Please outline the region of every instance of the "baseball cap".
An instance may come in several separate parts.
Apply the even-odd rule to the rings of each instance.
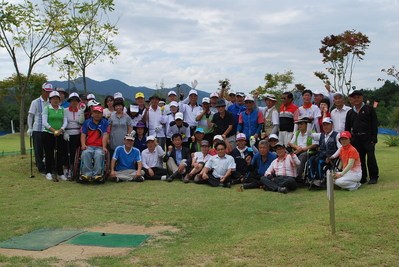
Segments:
[[[324,97],[324,93],[320,92],[322,91],[317,90],[312,94],[317,95],[323,95]]]
[[[279,140],[278,136],[275,134],[270,134],[269,136],[269,140],[274,139]]]
[[[219,98],[217,97],[219,97],[217,93],[215,92],[214,92],[210,94],[210,98],[215,97]]]
[[[44,83],[42,86],[42,89],[48,92],[49,92],[53,91],[52,84],[48,83]]]
[[[137,123],[135,127],[138,128],[145,128],[146,127],[144,123],[145,122],[140,121],[138,122]]]
[[[178,111],[175,115],[175,120],[181,119],[182,121],[183,119],[183,113],[179,112]]]
[[[60,88],[55,89],[57,90],[55,91],[64,93],[66,99],[69,95],[65,90],[65,89],[60,87]]]
[[[361,95],[362,97],[363,93],[359,90],[354,90],[349,93],[349,97],[351,97],[355,95]]]
[[[277,101],[276,97],[274,95],[270,94],[266,94],[264,98],[264,99],[268,99],[273,101]]]
[[[226,106],[225,100],[223,99],[218,99],[216,103],[216,107],[219,107]]]
[[[141,92],[137,92],[139,93],[136,93],[135,97],[136,99],[142,97],[140,98],[145,98],[144,94]]]
[[[351,138],[352,136],[350,132],[348,131],[343,131],[342,133],[341,131],[339,138]]]
[[[202,140],[201,142],[201,146],[209,146],[209,142],[206,140]]]
[[[69,100],[68,98],[67,102],[70,102],[72,98],[77,98],[80,102],[80,98],[79,95],[75,92],[71,93],[69,96]]]
[[[241,92],[237,92],[236,95],[236,96],[245,97],[246,96],[245,93]]]
[[[151,141],[155,141],[155,136],[149,135],[151,136],[147,136],[146,141],[146,142]]]
[[[236,135],[236,139],[237,141],[242,140],[246,140],[247,139],[245,134],[244,133],[240,133]]]
[[[329,117],[325,117],[322,121],[322,123],[326,122],[327,123],[333,123],[333,120]]]
[[[333,95],[333,97],[340,95],[340,96],[344,97],[344,94],[340,92],[335,92]]]
[[[94,94],[91,94],[87,95],[87,98],[88,100],[93,99],[95,100],[96,98]]]
[[[53,97],[55,97],[55,96],[60,98],[60,96],[58,92],[56,91],[52,91],[49,96],[49,100],[50,99]]]
[[[249,101],[254,101],[254,98],[251,96],[249,95],[245,97],[244,102]]]
[[[275,147],[275,148],[280,147],[285,148],[284,144],[280,142],[276,144]]]
[[[190,89],[189,95],[193,94],[198,95],[197,91],[193,89],[191,91]]]
[[[95,100],[90,100],[88,103],[88,107],[93,106],[98,106],[101,104]]]
[[[202,103],[210,103],[210,99],[211,98],[205,97],[202,99]]]
[[[221,135],[215,135],[213,139],[213,141],[217,140],[221,140],[222,142],[223,138]]]
[[[123,98],[122,93],[118,92],[114,94],[114,99],[121,98],[123,99],[121,100],[124,100],[124,96]]]
[[[200,132],[201,133],[205,133],[203,129],[204,128],[197,128],[195,131],[195,133]]]
[[[96,111],[103,112],[103,108],[100,106],[95,106],[93,109],[93,111]]]
[[[301,122],[305,122],[308,123],[308,118],[303,116],[300,116],[297,121],[293,122],[297,124]]]
[[[171,101],[173,102],[170,102],[169,106],[171,106],[178,107],[178,103],[175,101]]]
[[[126,134],[124,138],[126,140],[130,140],[134,141],[135,140],[133,136],[134,135],[128,134]]]
[[[168,92],[168,96],[173,95],[177,95],[175,91],[172,90]]]
[[[236,95],[236,92],[234,90],[230,90],[229,93],[229,95]]]

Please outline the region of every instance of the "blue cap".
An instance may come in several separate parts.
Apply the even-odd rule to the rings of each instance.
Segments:
[[[203,129],[202,128],[198,128],[194,131],[197,132],[205,133]]]

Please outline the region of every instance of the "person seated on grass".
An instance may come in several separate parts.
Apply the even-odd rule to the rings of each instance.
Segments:
[[[275,134],[270,134],[270,136],[268,138],[269,147],[269,151],[273,153],[276,153],[276,149],[275,147],[276,145],[279,141],[279,137]]]
[[[167,178],[167,182],[171,182],[175,179],[182,179],[182,175],[184,175],[191,164],[191,157],[189,148],[182,146],[183,139],[181,134],[175,133],[172,137],[172,142],[174,146],[169,146],[168,151],[163,158],[163,161],[166,162],[169,175],[171,175]]]
[[[208,154],[209,153],[212,156],[214,156],[218,154],[215,145],[220,142],[225,142],[226,146],[225,154],[230,154],[233,149],[230,143],[226,137],[225,135],[215,135],[213,139],[213,148],[209,150]]]
[[[144,172],[142,169],[142,163],[141,159],[140,152],[137,148],[133,147],[134,141],[134,136],[130,134],[126,134],[124,138],[124,145],[120,146],[116,148],[113,156],[111,162],[111,167],[110,178],[116,178],[116,182],[122,181],[131,182],[144,182]]]
[[[307,136],[307,124],[312,122],[312,120],[306,117],[299,117],[298,121],[294,122],[297,124],[298,130],[294,134],[289,144],[289,145],[300,160],[300,163],[298,167],[297,177],[297,181],[302,182],[303,179],[302,176],[304,169],[305,164],[309,156],[317,154],[317,148],[318,142]]]
[[[202,140],[204,140],[205,133],[203,129],[201,128],[197,128],[195,131],[194,135],[191,138],[192,140],[189,147],[193,157],[195,152],[201,152],[201,144]]]
[[[201,151],[193,153],[192,161],[191,165],[192,169],[186,175],[183,180],[184,183],[188,183],[190,179],[194,177],[194,181],[198,180],[198,174],[203,168],[205,164],[211,157],[212,156],[208,154],[209,148],[209,142],[206,140],[202,140],[200,144],[201,144]]]
[[[232,172],[236,169],[236,165],[232,156],[226,154],[226,142],[220,142],[215,145],[216,150],[218,154],[210,158],[201,172],[198,178],[195,182],[199,184],[206,183],[214,187],[219,186],[231,188],[231,176]]]
[[[231,155],[234,159],[236,164],[236,171],[234,171],[232,175],[232,179],[231,183],[234,184],[242,183],[246,177],[249,172],[248,166],[249,166],[251,162],[254,155],[254,152],[252,148],[246,146],[247,138],[245,134],[244,133],[240,133],[236,135],[236,141],[237,147],[232,150]]]
[[[143,169],[145,173],[144,178],[148,180],[166,180],[167,170],[163,166],[162,159],[165,153],[162,148],[158,145],[157,140],[154,136],[148,136],[146,142],[147,140],[147,146],[148,148],[143,151],[141,155],[142,159],[142,163]]]
[[[82,167],[82,173],[81,178],[84,180],[101,180],[102,165],[105,159],[105,153],[108,153],[107,147],[109,135],[109,129],[107,120],[103,118],[103,108],[100,106],[95,106],[93,109],[91,118],[90,118],[84,122],[81,128],[81,135],[80,139],[82,152],[81,157],[83,162]]]
[[[184,122],[183,113],[179,112],[177,112],[175,116],[175,120],[170,122],[168,131],[167,135],[172,136],[177,133],[181,134],[183,138],[183,144],[181,144],[185,147],[189,147],[188,139],[190,136],[190,128],[188,123]]]
[[[259,147],[259,153],[256,153],[252,159],[251,164],[247,167],[250,172],[249,176],[244,180],[242,185],[236,189],[241,192],[245,189],[262,188],[262,184],[260,180],[262,176],[264,176],[271,163],[277,158],[276,154],[269,151],[269,143],[265,140],[261,140],[258,145]]]
[[[343,165],[343,172],[338,172],[333,175],[334,183],[343,189],[346,189],[350,191],[357,190],[361,185],[362,171],[359,153],[351,144],[351,140],[352,136],[350,132],[346,131],[340,133],[339,140],[342,146],[335,154],[330,157],[330,159],[334,159],[338,157],[338,155],[341,160]]]
[[[265,171],[265,176],[261,177],[261,182],[263,185],[263,189],[266,191],[270,190],[270,191],[282,193],[287,194],[289,190],[296,190],[297,186],[295,179],[297,176],[297,166],[301,163],[295,153],[289,154],[286,153],[286,148],[281,142],[276,145],[277,158],[270,164],[269,168]]]

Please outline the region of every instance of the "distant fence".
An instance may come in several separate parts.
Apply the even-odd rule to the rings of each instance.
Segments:
[[[378,134],[387,135],[389,135],[398,136],[398,132],[392,129],[390,129],[378,128]]]

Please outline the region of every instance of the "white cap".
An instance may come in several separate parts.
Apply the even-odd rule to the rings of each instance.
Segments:
[[[49,92],[49,91],[53,91],[52,84],[48,83],[44,83],[42,86],[42,89]]]
[[[325,96],[324,93],[320,92],[322,91],[316,90],[316,91],[312,93],[315,95],[321,95]]]
[[[169,106],[172,107],[172,106],[177,107],[178,107],[178,103],[175,101],[171,101],[173,102],[170,102]]]
[[[177,96],[176,92],[172,90],[168,92],[168,96],[172,95],[176,95]]]
[[[95,95],[94,94],[91,94],[87,95],[87,97],[88,100],[92,99],[96,99]]]
[[[211,98],[205,97],[202,99],[202,103],[210,103],[210,99]]]
[[[218,93],[214,92],[210,94],[210,98],[215,97],[219,98],[217,97],[219,97]]]
[[[184,116],[183,118],[183,113],[179,112],[178,111],[175,115],[175,120],[179,119],[183,120]]]
[[[277,101],[276,97],[272,94],[265,94],[265,95],[264,99],[268,99],[273,101]]]
[[[243,133],[239,133],[236,135],[236,139],[237,141],[240,140],[246,140],[247,139],[245,134]]]
[[[55,96],[56,96],[60,98],[60,96],[58,92],[56,91],[52,91],[49,96],[50,99]]]
[[[189,95],[193,94],[198,95],[197,91],[193,89],[191,91],[190,89]]]
[[[149,135],[151,136],[147,136],[146,141],[146,142],[151,141],[155,141],[155,136]]]
[[[236,95],[236,92],[233,90],[229,90],[229,95],[234,94],[232,95]]]
[[[81,100],[79,96],[76,92],[71,93],[69,96],[69,100],[68,98],[67,102],[70,102],[73,97],[74,97],[78,98],[79,102]]]
[[[274,139],[279,140],[278,136],[275,134],[270,134],[269,136],[269,140],[272,139]]]
[[[339,92],[335,92],[333,95],[333,97],[340,95],[340,96],[344,97],[343,93]]]
[[[254,101],[254,99],[251,95],[247,95],[244,100],[244,102],[247,101]]]
[[[213,141],[218,140],[219,140],[223,141],[223,137],[220,135],[215,135],[213,139]]]
[[[322,121],[322,123],[326,122],[327,123],[333,123],[333,120],[329,117],[325,117]]]
[[[114,94],[114,99],[121,98],[123,99],[121,100],[124,100],[124,96],[123,98],[122,93],[118,92]]]
[[[100,103],[92,99],[92,101],[91,99],[88,103],[88,107],[92,106],[96,106],[100,105]]]

